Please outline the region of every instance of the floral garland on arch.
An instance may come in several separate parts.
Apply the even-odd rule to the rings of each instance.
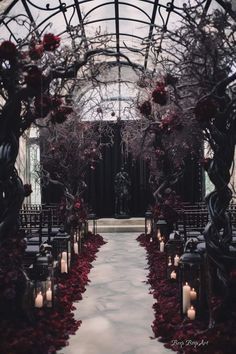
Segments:
[[[73,262],[70,273],[64,274],[58,279],[55,306],[51,309],[35,309],[34,315],[35,317],[32,323],[22,318],[15,317],[5,320],[1,318],[0,327],[0,353],[22,354],[31,353],[37,354],[48,353],[54,354],[60,349],[68,344],[69,336],[75,334],[81,324],[81,320],[75,320],[73,312],[74,308],[73,303],[82,299],[82,294],[86,289],[86,285],[89,281],[88,274],[92,266],[91,262],[96,258],[96,254],[101,246],[105,243],[102,236],[89,233],[84,242],[84,246],[80,255],[74,255]],[[9,286],[13,283],[9,281]]]

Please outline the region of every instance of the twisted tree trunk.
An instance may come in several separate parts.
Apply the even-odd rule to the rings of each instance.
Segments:
[[[224,292],[224,304],[230,305],[230,275],[230,269],[236,261],[236,250],[231,246],[232,236],[232,232],[230,220],[227,210],[232,196],[232,192],[228,186],[230,179],[230,171],[234,158],[235,145],[234,134],[232,130],[221,132],[215,128],[212,132],[212,137],[215,143],[214,150],[214,157],[211,162],[207,172],[211,181],[216,188],[206,197],[206,201],[209,213],[209,218],[210,220],[205,229],[204,233],[206,244],[207,268],[208,300],[210,316],[209,327],[213,327],[215,323],[215,317],[212,309],[211,302],[214,281],[219,280],[223,286]]]

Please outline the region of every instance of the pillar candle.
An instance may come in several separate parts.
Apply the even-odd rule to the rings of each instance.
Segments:
[[[170,278],[176,280],[177,275],[175,271],[173,270],[170,275]]]
[[[193,301],[197,299],[197,293],[193,287],[190,292],[190,299],[193,300]]]
[[[178,266],[178,265],[180,258],[177,254],[174,258],[174,266]]]
[[[67,261],[67,252],[62,252],[62,258],[66,263]]]
[[[158,240],[161,240],[161,234],[159,229],[158,228],[157,236]]]
[[[63,259],[61,259],[61,273],[67,273],[68,272],[67,267],[67,262]]]
[[[168,258],[168,266],[172,266],[172,262],[171,257],[170,255]]]
[[[78,248],[78,244],[76,241],[74,244],[74,250],[75,254],[78,254],[79,252]]]
[[[183,313],[186,314],[188,309],[190,308],[190,287],[187,282],[183,287],[183,301],[182,305]]]
[[[39,292],[36,297],[35,300],[35,307],[38,308],[42,308],[43,306],[43,296],[41,292]]]
[[[162,240],[160,243],[160,252],[164,252],[164,243]]]
[[[50,287],[49,287],[47,291],[46,292],[46,300],[48,301],[52,301],[52,291]]]
[[[196,316],[196,312],[193,306],[192,306],[188,309],[187,313],[187,317],[191,320],[194,320]]]

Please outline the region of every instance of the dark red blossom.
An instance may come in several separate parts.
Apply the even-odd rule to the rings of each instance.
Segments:
[[[25,79],[25,81],[28,87],[35,89],[41,89],[41,88],[44,84],[46,79],[42,72],[42,70],[36,66],[31,66],[28,70]]]
[[[162,106],[166,104],[167,102],[167,93],[166,88],[164,83],[160,82],[159,82],[156,87],[153,91],[152,94],[152,98],[154,102]]]
[[[171,131],[174,129],[178,129],[182,128],[182,125],[180,117],[177,113],[173,112],[170,112],[168,113],[162,117],[160,125],[161,129],[166,129],[167,131]]]
[[[31,184],[24,184],[23,188],[24,186],[25,197],[27,197],[33,192]]]
[[[18,52],[16,47],[15,44],[10,41],[3,41],[0,46],[0,59],[12,61],[13,60],[16,58]]]
[[[44,50],[44,48],[42,44],[38,44],[33,46],[29,49],[29,53],[28,53],[30,58],[33,60],[38,60],[42,57]]]
[[[148,101],[144,101],[141,105],[142,106],[139,106],[140,113],[147,117],[151,115],[152,111],[152,107],[150,101],[146,100]]]
[[[35,98],[35,103],[34,101],[35,108],[35,112],[42,117],[46,116],[50,111],[55,109],[61,105],[62,104],[62,100],[58,97],[53,97],[46,95],[40,95]]]
[[[196,118],[200,123],[206,123],[210,121],[211,119],[216,117],[218,110],[218,105],[216,101],[211,97],[206,97],[198,102],[194,110]]]
[[[43,38],[43,46],[44,50],[49,51],[54,51],[59,47],[60,43],[60,37],[55,35],[51,33],[47,33],[49,34],[45,34]]]
[[[67,118],[67,116],[73,112],[73,108],[63,106],[52,112],[52,117],[51,119],[52,123],[60,123],[58,124],[65,122],[65,121]]]

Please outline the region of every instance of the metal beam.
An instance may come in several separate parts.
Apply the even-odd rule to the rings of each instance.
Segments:
[[[153,6],[153,8],[151,20],[149,31],[148,40],[144,62],[144,66],[146,70],[147,67],[148,60],[150,48],[152,35],[153,35],[153,29],[155,21],[157,10],[159,2],[159,0],[155,0],[155,2]]]
[[[82,12],[81,14],[80,6],[78,0],[74,0],[75,6],[79,20],[81,28],[81,33],[83,37],[85,42],[84,41],[85,45],[85,48],[88,49],[88,43],[86,35],[84,26],[83,21]]]

